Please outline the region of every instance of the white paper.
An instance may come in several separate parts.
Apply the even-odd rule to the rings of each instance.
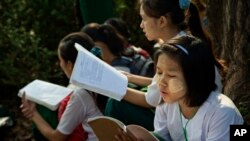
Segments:
[[[98,58],[84,48],[80,45],[76,43],[75,42],[75,46],[78,51],[78,55],[76,60],[72,74],[71,73],[70,83],[77,85],[91,91],[113,98],[117,100],[121,100],[124,96],[126,94],[127,86],[128,82],[127,77],[122,74],[114,68]]]
[[[62,101],[66,96],[70,94],[73,90],[66,87],[55,84],[37,79],[33,81],[20,90],[18,94],[19,97],[23,97],[22,96],[25,91],[26,95],[26,99],[28,99],[34,102],[44,106],[54,111],[55,110],[58,108],[60,101]]]

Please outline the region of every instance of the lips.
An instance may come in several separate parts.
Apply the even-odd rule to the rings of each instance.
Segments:
[[[160,91],[160,95],[163,97],[167,95],[168,95],[168,93],[163,91]]]

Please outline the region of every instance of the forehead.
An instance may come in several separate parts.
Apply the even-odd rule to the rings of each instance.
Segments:
[[[145,11],[143,9],[142,4],[140,7],[140,14],[141,16],[145,15]]]
[[[157,63],[157,68],[159,68],[163,70],[172,71],[170,72],[180,71],[181,69],[180,65],[179,65],[178,61],[172,58],[166,54],[164,53],[163,53],[159,55]]]

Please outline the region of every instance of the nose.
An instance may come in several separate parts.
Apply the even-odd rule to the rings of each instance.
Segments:
[[[163,76],[159,76],[157,80],[158,85],[163,87],[167,87],[167,85],[166,81]]]
[[[143,21],[141,21],[140,26],[140,28],[144,29],[143,28]]]

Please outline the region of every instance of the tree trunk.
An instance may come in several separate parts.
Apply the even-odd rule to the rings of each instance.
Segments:
[[[207,15],[209,23],[208,28],[213,38],[213,40],[216,46],[215,51],[215,55],[224,60],[225,60],[228,65],[228,69],[227,73],[225,77],[224,90],[224,94],[228,95],[235,103],[238,108],[246,121],[246,122],[250,123],[250,60],[250,1],[240,0],[207,0]]]

